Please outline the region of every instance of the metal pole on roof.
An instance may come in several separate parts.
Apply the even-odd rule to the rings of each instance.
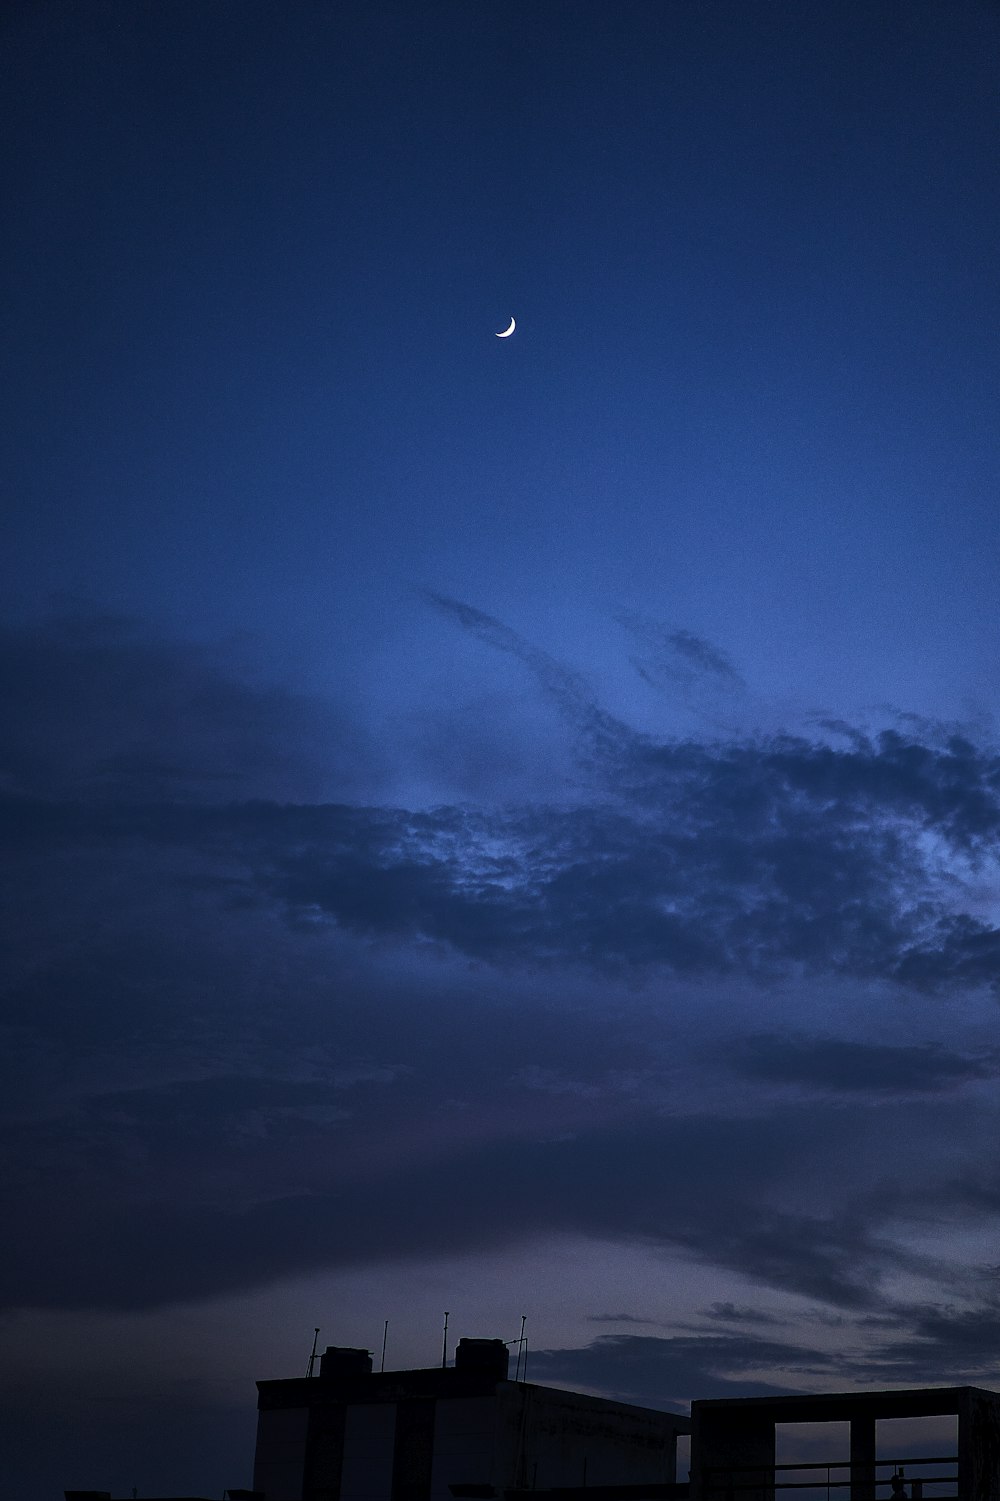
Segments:
[[[446,1367],[447,1357],[447,1344],[448,1326],[449,1312],[445,1310],[444,1317],[443,1348],[442,1349],[442,1369]]]

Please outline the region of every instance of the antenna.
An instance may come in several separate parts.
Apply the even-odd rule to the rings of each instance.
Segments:
[[[384,1323],[384,1328],[382,1348],[380,1371],[384,1373],[387,1336],[388,1324],[389,1322],[387,1318]]]
[[[526,1315],[522,1314],[520,1335],[517,1341],[518,1349],[515,1373],[515,1383],[519,1379],[522,1357],[522,1351],[525,1347],[525,1332]]]
[[[447,1358],[447,1342],[448,1328],[449,1312],[445,1310],[444,1317],[443,1348],[442,1349],[442,1369],[446,1368]]]
[[[317,1355],[317,1344],[320,1327],[314,1328],[314,1338],[307,1368],[307,1378],[312,1378]]]

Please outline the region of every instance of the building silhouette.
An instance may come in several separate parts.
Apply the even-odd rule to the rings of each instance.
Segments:
[[[824,1489],[832,1501],[1000,1501],[1000,1394],[980,1388],[963,1386],[794,1396],[701,1400],[692,1402],[691,1501],[785,1501],[781,1492],[805,1493]],[[958,1421],[957,1453],[906,1460],[907,1476],[899,1476],[897,1461],[877,1458],[876,1427],[879,1420],[954,1415]],[[839,1422],[849,1422],[849,1453],[806,1465],[776,1465],[775,1424]],[[802,1478],[807,1470],[814,1472],[810,1481]]]
[[[1000,1501],[1000,1393],[968,1386],[693,1401],[690,1418],[509,1378],[509,1355],[503,1341],[462,1339],[452,1367],[374,1372],[368,1351],[330,1346],[322,1357],[318,1376],[258,1382],[258,1421],[252,1489],[228,1491],[229,1501],[579,1501],[818,1501],[858,1501]],[[877,1425],[882,1419],[957,1417],[956,1451],[898,1461],[878,1456]],[[776,1424],[848,1423],[848,1451],[797,1464],[776,1464]],[[676,1483],[677,1438],[691,1434],[690,1482]],[[66,1501],[112,1501],[105,1491],[65,1491]]]
[[[319,1377],[257,1382],[259,1415],[253,1486],[271,1501],[440,1501],[501,1495],[508,1490],[612,1485],[659,1486],[676,1481],[676,1437],[690,1430],[686,1417],[509,1379],[509,1354],[502,1340],[459,1340],[453,1367],[374,1373],[368,1351],[329,1347],[321,1359]]]

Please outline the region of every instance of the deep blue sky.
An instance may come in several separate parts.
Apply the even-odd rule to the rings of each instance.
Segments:
[[[460,1333],[514,1335],[527,1312],[538,1378],[668,1404],[729,1390],[998,1380],[997,1221],[998,759],[998,8],[992,4],[821,0],[287,4],[32,3],[8,5],[3,21],[2,573],[0,785],[6,845],[6,1111],[14,1228],[0,1251],[17,1452],[3,1501],[42,1501],[68,1485],[181,1493],[249,1483],[254,1378],[297,1373],[317,1322],[328,1342],[376,1344],[389,1316],[398,1362],[433,1360],[444,1306]]]

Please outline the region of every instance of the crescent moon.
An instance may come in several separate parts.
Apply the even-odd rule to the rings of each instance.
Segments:
[[[512,314],[509,327],[503,331],[496,334],[495,336],[499,338],[507,338],[514,332],[516,325],[514,318]]]

